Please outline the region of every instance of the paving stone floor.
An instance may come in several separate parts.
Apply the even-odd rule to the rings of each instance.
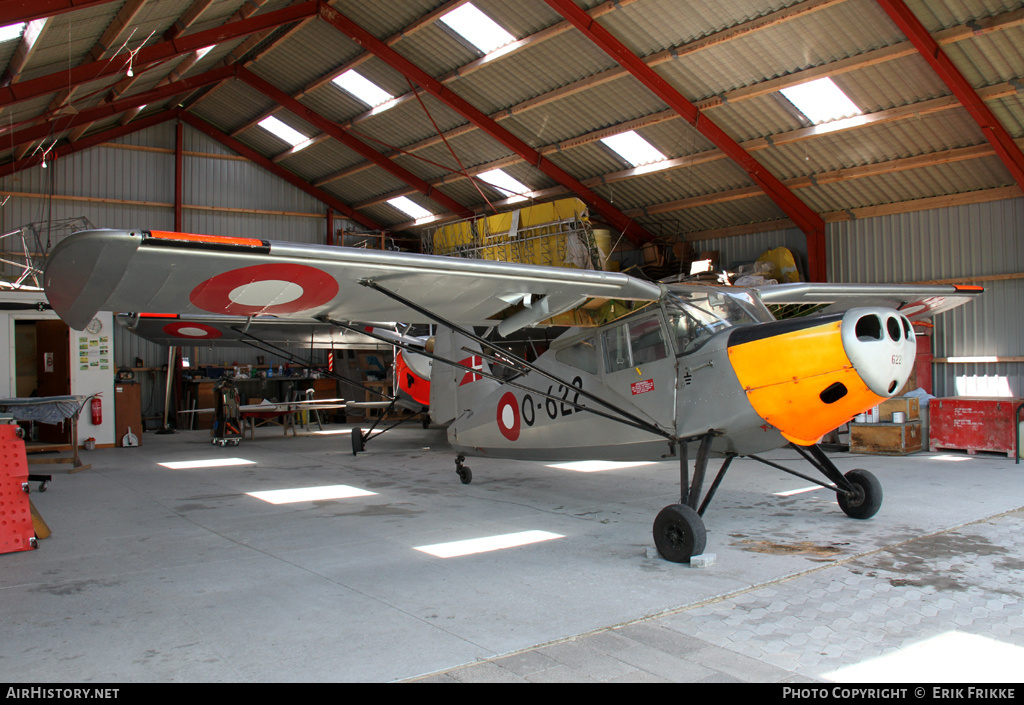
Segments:
[[[716,599],[637,622],[603,630],[417,679],[421,682],[735,682],[780,683],[847,682],[981,682],[1014,683],[1024,670],[1024,612],[1021,608],[1024,577],[1024,511],[1013,511],[951,530],[934,533]]]

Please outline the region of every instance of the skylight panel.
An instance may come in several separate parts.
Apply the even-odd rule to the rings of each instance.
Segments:
[[[467,3],[441,17],[438,19],[486,55],[500,47],[515,41],[516,38],[487,16],[471,3]]]
[[[516,202],[526,200],[525,194],[531,190],[530,188],[509,175],[500,169],[496,169],[478,174],[477,178],[500,191],[512,202]]]
[[[375,107],[394,98],[393,96],[354,70],[348,70],[331,81],[337,86],[371,107]]]
[[[394,207],[413,218],[418,220],[432,215],[433,214],[406,197],[403,196],[387,200],[387,202]]]
[[[308,137],[287,125],[275,117],[270,116],[257,123],[263,128],[294,147],[308,140]]]
[[[27,23],[16,23],[0,27],[0,43],[9,41],[21,37]]]
[[[210,45],[196,50],[196,61],[200,60],[208,53],[213,49],[215,45]]]
[[[826,122],[837,119],[858,115],[862,112],[830,78],[827,77],[782,90],[779,92],[814,124]]]
[[[667,157],[635,132],[630,131],[620,134],[601,139],[604,144],[615,152],[633,166],[638,166],[664,160]]]

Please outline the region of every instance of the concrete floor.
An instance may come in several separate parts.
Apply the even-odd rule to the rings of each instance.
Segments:
[[[781,497],[772,493],[807,488],[810,483],[748,460],[736,461],[705,517],[713,566],[700,568],[666,562],[654,554],[650,528],[657,511],[678,498],[678,466],[670,462],[584,473],[538,463],[469,459],[475,481],[460,485],[442,431],[402,427],[369,444],[367,453],[352,457],[347,426],[331,425],[328,434],[284,438],[269,430],[235,448],[213,447],[204,431],[141,435],[141,447],[87,452],[92,469],[74,474],[57,473],[45,494],[33,491],[32,500],[54,533],[34,551],[0,555],[0,680],[25,683],[397,681],[723,681],[792,682],[885,680],[877,671],[855,671],[919,653],[922,662],[937,663],[935,648],[981,653],[972,638],[1014,658],[1004,681],[1019,680],[1024,628],[1019,602],[1024,583],[1022,466],[996,454],[922,453],[900,458],[832,453],[839,469],[869,468],[886,490],[882,511],[871,521],[850,520],[836,506],[834,494],[822,489]],[[525,546],[450,558],[431,556],[415,547],[527,531],[545,531],[561,536]],[[338,485],[375,493],[274,505],[246,493]],[[978,663],[962,658],[924,680],[1002,680],[996,656]],[[157,463],[239,458],[247,464],[172,470]],[[807,473],[790,450],[769,455]]]

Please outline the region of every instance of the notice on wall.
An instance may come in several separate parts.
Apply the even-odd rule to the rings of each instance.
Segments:
[[[111,370],[112,361],[110,337],[106,335],[96,336],[80,335],[78,340],[79,366],[81,371],[96,370]]]

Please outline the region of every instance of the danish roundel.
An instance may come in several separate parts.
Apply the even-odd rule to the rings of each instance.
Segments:
[[[190,300],[193,305],[210,312],[238,315],[283,314],[296,313],[320,306],[332,300],[338,294],[338,284],[334,278],[321,270],[305,265],[290,263],[271,263],[240,268],[214,276],[194,288],[190,295]]]
[[[521,425],[520,424],[521,418],[518,403],[515,396],[512,392],[506,392],[499,401],[497,407],[497,424],[500,431],[504,437],[510,441],[515,441],[519,439]]]
[[[175,321],[164,326],[163,331],[168,335],[181,338],[198,340],[202,339],[209,340],[220,338],[222,335],[221,331],[205,324],[190,322]]]

